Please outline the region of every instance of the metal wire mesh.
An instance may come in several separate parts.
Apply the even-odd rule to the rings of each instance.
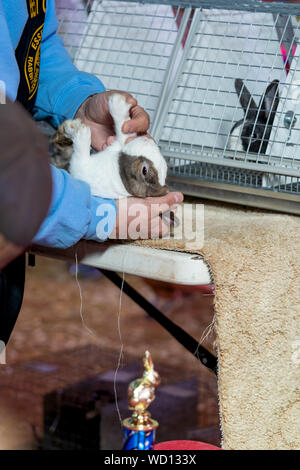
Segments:
[[[299,140],[299,121],[296,116],[298,101],[298,83],[294,83],[298,68],[298,55],[296,51],[300,24],[291,17],[258,13],[245,13],[223,10],[199,10],[196,16],[184,57],[166,109],[166,121],[162,123],[162,132],[161,137],[164,142],[164,148],[172,149],[172,144],[179,144],[179,148],[186,152],[203,155],[203,160],[209,161],[209,149],[212,157],[226,158],[226,148],[235,151],[227,158],[249,162],[248,168],[252,167],[254,162],[300,169],[300,157],[297,151],[297,144]],[[239,127],[239,134],[233,146],[230,146],[230,133],[234,124],[245,116],[243,112],[234,84],[236,78],[241,78],[247,86],[257,105],[271,81],[275,79],[279,80],[282,92],[267,152],[258,151],[255,156],[249,150],[250,144],[242,155],[241,142],[243,126]],[[287,128],[284,119],[287,109],[295,112],[293,128]],[[292,29],[292,36],[288,38],[288,50],[284,46],[283,40],[288,26]],[[297,89],[290,92],[293,87]]]
[[[161,92],[169,62],[178,33],[182,12],[180,8],[173,8],[169,5],[156,5],[105,0],[89,2],[84,8],[78,1],[76,9],[60,9],[58,13],[62,20],[60,33],[78,68],[98,76],[108,89],[121,89],[132,93],[147,110],[153,120]]]
[[[211,182],[240,187],[248,187],[270,192],[299,196],[300,176],[300,102],[299,18],[300,6],[287,4],[285,11],[279,4],[265,4],[256,0],[226,2],[222,0],[190,2],[182,1],[148,2],[106,0],[85,2],[85,6],[78,0],[67,0],[74,5],[58,11],[62,20],[60,32],[77,66],[81,69],[97,75],[109,89],[123,89],[135,95],[149,113],[152,121],[152,133],[158,141],[169,164],[170,182],[176,174],[176,186],[181,179],[186,182],[185,191],[196,182]],[[269,98],[267,88],[273,80],[278,80],[279,103],[274,96],[263,130],[257,134],[262,114]],[[243,79],[243,91],[247,88],[253,99],[245,111],[235,85],[236,79]],[[257,113],[252,113],[250,131],[245,128],[253,105]],[[241,124],[233,131],[235,124],[241,120]]]

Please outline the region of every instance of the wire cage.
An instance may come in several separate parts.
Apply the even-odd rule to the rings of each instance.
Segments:
[[[265,3],[259,0],[146,1],[92,0],[56,0],[60,25],[59,32],[77,67],[98,76],[108,89],[123,89],[133,94],[149,113],[151,120],[151,133],[159,144],[169,166],[168,183],[171,189],[182,190],[185,194],[300,214],[300,154],[298,147],[300,140],[300,44],[300,5],[277,3]]]

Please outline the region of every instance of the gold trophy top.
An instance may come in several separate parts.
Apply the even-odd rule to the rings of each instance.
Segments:
[[[124,420],[123,423],[126,428],[143,431],[154,429],[158,427],[158,422],[152,419],[151,420],[151,415],[147,409],[154,400],[155,398],[155,388],[160,384],[161,380],[159,374],[155,371],[152,359],[149,351],[146,351],[143,359],[144,371],[143,376],[134,380],[129,384],[128,391],[128,395],[129,409],[134,410],[132,416]]]

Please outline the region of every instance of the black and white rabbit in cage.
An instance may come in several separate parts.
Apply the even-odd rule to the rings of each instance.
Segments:
[[[239,100],[244,112],[244,118],[235,123],[230,132],[230,136],[229,145],[230,149],[241,151],[264,154],[266,153],[269,140],[276,112],[279,102],[279,93],[278,89],[279,85],[279,80],[273,80],[268,86],[264,94],[261,98],[259,105],[257,106],[254,99],[242,79],[235,79],[235,87]]]
[[[250,92],[242,79],[238,78],[235,81],[235,89],[244,112],[244,117],[235,123],[231,130],[228,145],[228,149],[237,151],[254,153],[259,154],[266,154],[275,117],[279,102],[279,80],[274,80],[269,84],[261,98],[258,107]],[[279,183],[280,178],[263,174],[262,185],[265,187],[272,187]]]

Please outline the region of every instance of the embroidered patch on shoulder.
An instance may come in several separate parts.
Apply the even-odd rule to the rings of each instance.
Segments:
[[[43,28],[44,24],[41,24],[34,33],[31,39],[28,49],[24,65],[24,70],[26,81],[28,86],[29,94],[29,100],[33,97],[37,90],[39,77],[40,63],[40,52],[42,36]]]

